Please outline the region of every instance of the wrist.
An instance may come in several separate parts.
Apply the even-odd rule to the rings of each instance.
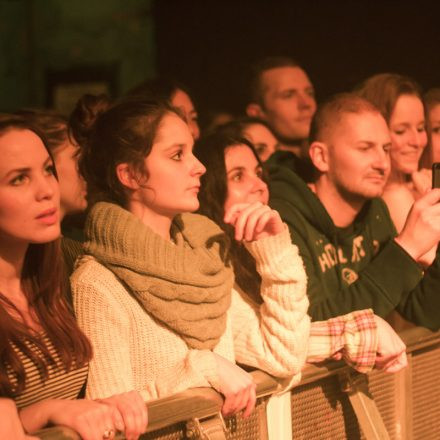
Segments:
[[[31,433],[43,428],[47,426],[50,422],[50,418],[54,400],[45,400],[21,409],[18,413],[19,417],[25,433]]]
[[[417,246],[415,246],[410,243],[406,240],[400,236],[398,236],[394,238],[394,242],[398,244],[405,252],[415,260],[419,260],[417,259],[424,253],[422,253],[417,250]]]

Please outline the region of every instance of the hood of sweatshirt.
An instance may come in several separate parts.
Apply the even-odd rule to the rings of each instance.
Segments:
[[[369,221],[369,216],[378,210],[387,209],[381,199],[374,199],[367,201],[361,211],[354,220],[353,224],[346,228],[337,228],[324,206],[316,195],[309,187],[301,177],[290,169],[284,166],[274,165],[273,163],[268,166],[269,177],[270,203],[275,209],[283,205],[283,212],[279,213],[283,216],[290,210],[299,212],[306,220],[310,224],[325,235],[334,242],[338,243],[342,243],[347,239],[351,239],[354,235],[365,228],[365,223]],[[376,209],[371,209],[376,205]]]

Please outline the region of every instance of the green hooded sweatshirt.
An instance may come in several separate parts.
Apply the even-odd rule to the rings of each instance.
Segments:
[[[416,324],[435,330],[440,328],[440,255],[438,251],[435,261],[424,273],[416,262],[393,239],[396,232],[385,203],[380,199],[373,199],[367,202],[352,224],[346,228],[337,228],[318,198],[301,178],[291,170],[283,166],[273,165],[269,167],[270,181],[270,205],[279,212],[283,220],[288,225],[292,240],[298,247],[304,262],[308,278],[308,294],[310,301],[309,313],[313,320],[324,320],[359,309],[372,308],[376,314],[385,317],[394,309],[398,310],[404,318]]]

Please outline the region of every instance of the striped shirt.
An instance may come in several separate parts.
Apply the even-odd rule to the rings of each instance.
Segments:
[[[77,398],[86,380],[88,371],[88,365],[78,368],[73,368],[70,372],[66,372],[60,358],[48,336],[45,334],[42,340],[56,363],[48,366],[48,377],[43,381],[37,367],[30,358],[16,348],[26,373],[26,384],[22,393],[13,396],[16,404],[17,408],[22,408],[43,400],[52,399],[73,399]]]

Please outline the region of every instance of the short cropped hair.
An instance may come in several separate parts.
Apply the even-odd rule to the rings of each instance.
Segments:
[[[272,69],[286,67],[302,67],[295,59],[285,56],[270,56],[272,57],[267,57],[254,64],[251,69],[249,81],[248,96],[248,102],[253,102],[261,105],[264,104],[263,99],[264,92],[262,87],[261,78],[264,72]]]
[[[370,102],[354,93],[341,93],[333,96],[320,105],[312,120],[309,139],[310,143],[317,141],[325,142],[328,134],[332,132],[335,126],[340,123],[342,117],[346,114],[377,113],[380,114],[380,111]]]

